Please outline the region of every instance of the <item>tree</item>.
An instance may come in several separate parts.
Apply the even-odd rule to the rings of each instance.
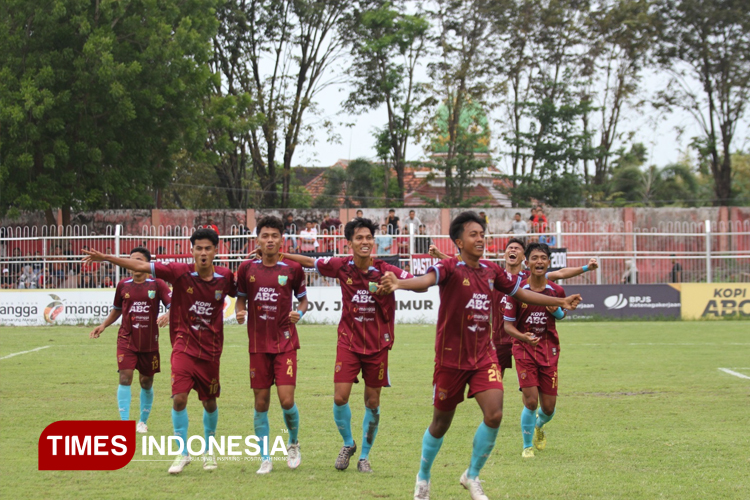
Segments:
[[[212,0],[170,1],[95,2],[80,0],[62,0],[53,4],[9,0],[3,3],[0,19],[0,126],[4,132],[0,149],[0,182],[4,187],[0,210],[45,210],[49,224],[54,223],[53,209],[62,208],[64,224],[69,224],[71,209],[88,209],[153,206],[153,190],[166,186],[172,173],[174,156],[181,151],[198,151],[203,143],[199,114],[201,98],[207,93],[209,73],[206,63],[210,52],[210,39],[216,28]]]
[[[343,198],[343,207],[347,208],[358,207],[365,208],[369,207],[386,206],[387,201],[381,201],[380,197],[385,195],[386,191],[381,183],[383,176],[383,171],[387,170],[387,166],[374,164],[363,158],[359,158],[352,161],[344,168],[336,166],[328,169],[324,174],[326,185],[322,194],[316,198],[313,204],[316,207],[330,207],[339,205],[339,198]],[[397,186],[389,186],[391,192],[398,190]]]
[[[709,160],[710,171],[714,181],[714,205],[727,205],[732,197],[732,145],[737,126],[744,114],[750,92],[750,4],[743,0],[658,0],[659,23],[657,55],[660,64],[671,76],[668,86],[659,93],[657,105],[666,109],[680,108],[690,113],[700,127],[701,135],[698,139],[701,151]],[[700,90],[696,90],[695,81]]]
[[[689,165],[674,163],[661,168],[652,165],[646,169],[642,169],[634,165],[623,166],[615,169],[612,181],[614,191],[611,198],[617,206],[695,206],[698,198],[699,184],[697,177]]]
[[[398,188],[398,201],[403,202],[407,146],[414,132],[414,121],[426,103],[422,100],[424,87],[416,81],[416,71],[421,59],[425,54],[425,44],[430,24],[421,14],[411,15],[403,13],[405,6],[403,1],[391,2],[375,0],[361,2],[361,9],[354,12],[347,22],[342,24],[342,36],[347,38],[353,60],[348,72],[355,86],[344,105],[346,110],[357,113],[385,106],[387,119],[382,140],[387,145],[385,159],[390,159],[397,178]]]

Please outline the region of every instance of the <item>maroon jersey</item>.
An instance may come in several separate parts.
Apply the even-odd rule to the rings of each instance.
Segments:
[[[555,327],[555,317],[547,311],[546,306],[539,306],[522,303],[512,297],[508,297],[504,314],[504,320],[515,323],[516,328],[522,333],[530,332],[541,340],[535,347],[515,339],[513,343],[513,355],[516,360],[533,360],[541,366],[550,366],[556,364],[560,350],[558,334]],[[565,298],[565,293],[562,287],[548,280],[543,295]],[[531,288],[525,279],[520,286],[525,289]]]
[[[278,353],[292,351],[300,348],[296,327],[288,318],[292,308],[292,293],[298,300],[306,295],[305,276],[301,264],[281,258],[274,267],[264,266],[261,259],[244,261],[237,272],[237,296],[249,297],[247,324],[250,353]]]
[[[492,313],[493,319],[492,323],[493,327],[493,341],[495,345],[504,344],[513,344],[513,338],[505,332],[504,325],[504,320],[503,316],[506,305],[506,294],[496,290],[493,295],[493,306]],[[530,272],[528,269],[523,269],[517,275],[523,280],[528,279]]]
[[[368,270],[364,273],[356,267],[352,257],[326,257],[315,260],[315,267],[320,275],[339,279],[342,292],[342,314],[338,330],[338,345],[360,354],[366,355],[392,348],[394,337],[395,311],[395,294],[377,295],[370,292],[370,283],[376,286],[387,271],[391,271],[401,279],[413,278],[411,274],[380,260],[373,260]]]
[[[149,352],[158,351],[158,343],[159,329],[157,323],[160,302],[168,309],[170,305],[172,293],[166,283],[160,279],[147,278],[144,282],[136,283],[132,277],[120,281],[117,285],[113,307],[122,312],[122,321],[118,333],[118,346],[136,352]]]
[[[205,282],[194,269],[194,265],[172,262],[166,264],[151,262],[151,274],[173,284],[173,292],[170,316],[170,335],[174,352],[183,352],[196,358],[211,361],[218,361],[222,352],[223,344],[223,318],[224,300],[227,295],[236,296],[236,288],[233,274],[229,269],[222,267],[215,267],[212,279]]]
[[[436,365],[467,370],[477,369],[490,362],[497,363],[494,345],[492,341],[491,319],[493,298],[492,294],[495,289],[510,295],[515,294],[521,281],[492,262],[480,261],[479,267],[473,268],[454,257],[441,261],[427,270],[435,273],[440,290],[440,305],[438,315],[436,346]]]

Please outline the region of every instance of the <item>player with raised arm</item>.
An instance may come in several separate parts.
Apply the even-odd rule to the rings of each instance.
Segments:
[[[545,307],[529,304],[521,297],[508,297],[504,314],[505,331],[514,338],[513,350],[519,382],[523,395],[524,408],[521,417],[521,425],[523,444],[522,457],[527,458],[535,457],[532,445],[542,451],[546,445],[546,438],[543,426],[554,417],[558,387],[559,336],[555,327],[555,320],[564,318],[566,312],[556,307]],[[562,287],[548,280],[547,271],[550,261],[550,250],[546,244],[532,243],[526,249],[525,254],[531,275],[521,283],[521,288],[553,297],[565,298],[565,293]],[[529,334],[533,335],[533,339],[528,339]]]
[[[294,398],[297,373],[297,351],[300,347],[296,324],[306,312],[308,305],[304,271],[300,264],[285,258],[280,252],[283,241],[284,224],[278,217],[268,216],[260,219],[257,224],[257,240],[261,257],[244,261],[237,272],[237,288],[236,317],[239,324],[243,324],[246,320],[249,340],[249,363],[250,383],[254,393],[255,407],[254,417],[255,435],[259,438],[269,437],[268,411],[270,404],[270,388],[275,383],[289,437],[288,442],[288,466],[294,470],[301,462],[300,447],[298,442],[299,414]],[[272,471],[272,463],[265,449],[258,474],[266,474]],[[297,310],[292,309],[293,294],[300,302]],[[246,303],[248,296],[254,305],[247,310]]]
[[[505,370],[513,367],[513,358],[512,354],[513,338],[504,331],[503,312],[505,308],[507,295],[495,289],[493,299],[492,323],[493,339],[497,352],[498,363],[504,379]],[[504,254],[504,266],[505,270],[524,279],[530,276],[530,270],[524,267],[524,261],[525,244],[521,239],[512,238],[507,242]],[[598,268],[597,258],[591,258],[587,265],[580,267],[568,267],[547,273],[547,279],[554,281],[571,278]],[[429,248],[430,256],[442,259],[449,257],[439,251],[434,245]]]
[[[564,299],[538,294],[519,288],[521,280],[491,262],[481,260],[485,243],[485,223],[476,212],[462,212],[451,223],[449,234],[460,253],[459,257],[446,259],[429,268],[427,274],[413,279],[397,279],[392,273],[383,278],[383,291],[391,292],[397,289],[420,290],[436,284],[440,286],[440,302],[437,326],[435,368],[433,378],[433,420],[423,436],[421,463],[415,486],[414,499],[429,499],[431,468],[446,433],[450,427],[457,405],[463,401],[465,388],[469,386],[468,396],[476,398],[484,417],[475,434],[470,465],[460,478],[460,482],[474,500],[486,500],[478,475],[494,447],[502,417],[503,393],[502,379],[491,337],[492,288],[510,295],[517,295],[526,302],[574,309],[580,300],[578,295]]]
[[[107,318],[90,333],[90,338],[95,339],[100,337],[104,330],[122,316],[122,322],[118,331],[117,344],[117,357],[119,380],[117,399],[121,420],[129,420],[130,407],[132,398],[131,387],[134,369],[138,370],[141,389],[140,396],[140,415],[136,428],[137,433],[148,433],[147,421],[150,414],[154,398],[153,386],[154,374],[160,372],[160,361],[158,340],[160,327],[167,325],[169,321],[169,312],[158,315],[160,302],[169,310],[172,292],[163,280],[150,278],[148,272],[133,272],[132,277],[121,280],[117,285],[113,306]],[[151,262],[151,254],[146,248],[136,247],[130,253],[131,259],[147,262]]]
[[[371,253],[375,244],[374,237],[377,226],[368,219],[358,217],[346,224],[344,234],[354,255],[343,257],[329,257],[316,259],[299,255],[288,255],[284,257],[293,260],[308,268],[314,267],[320,275],[338,279],[342,290],[342,314],[338,329],[337,353],[334,374],[334,420],[344,442],[335,464],[336,469],[345,470],[357,448],[352,436],[351,423],[351,410],[348,403],[352,386],[361,370],[365,385],[365,414],[363,422],[362,447],[357,466],[360,472],[373,472],[369,460],[369,453],[377,434],[380,416],[380,396],[382,387],[391,386],[388,371],[388,354],[394,343],[395,307],[395,298],[393,294],[379,294],[379,285],[386,272],[396,273],[403,278],[413,277],[409,273],[378,259],[372,259]]]
[[[203,466],[204,470],[213,470],[217,468],[216,458],[209,452],[209,438],[215,435],[218,418],[218,409],[216,400],[220,395],[220,358],[223,347],[223,309],[225,297],[237,295],[233,274],[228,268],[213,266],[219,240],[218,235],[211,229],[202,228],[195,231],[190,238],[194,261],[192,265],[175,262],[164,264],[105,255],[95,251],[82,251],[87,254],[83,262],[105,261],[136,272],[147,272],[172,284],[173,292],[170,316],[170,336],[173,349],[171,357],[173,410],[172,417],[175,435],[181,443],[182,451],[169,469],[169,473],[178,474],[191,462],[187,449],[188,415],[186,407],[190,390],[195,389],[204,407],[203,419],[205,443]]]

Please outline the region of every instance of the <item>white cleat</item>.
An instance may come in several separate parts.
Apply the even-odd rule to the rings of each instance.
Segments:
[[[145,422],[139,421],[137,424],[136,428],[136,432],[138,433],[145,434],[148,432],[148,428]]]
[[[481,482],[478,478],[472,479],[468,478],[468,469],[462,475],[460,479],[460,483],[463,487],[469,491],[472,500],[488,500],[488,497],[484,494]]]
[[[184,455],[180,454],[174,461],[170,467],[168,471],[171,474],[177,474],[181,473],[186,466],[190,464],[191,458],[189,455]]]
[[[271,460],[262,460],[261,465],[257,472],[257,474],[269,474],[272,470],[273,468]]]
[[[414,500],[429,500],[430,496],[430,482],[426,480],[421,480],[417,474],[417,478],[414,493]]]
[[[299,466],[301,462],[301,458],[300,447],[299,442],[294,444],[290,444],[287,449],[288,455],[287,463],[290,469],[295,469]]]
[[[210,454],[203,454],[203,469],[207,471],[211,471],[216,470],[218,466],[217,461],[214,455]]]

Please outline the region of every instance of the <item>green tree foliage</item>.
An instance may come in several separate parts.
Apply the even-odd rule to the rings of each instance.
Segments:
[[[386,175],[390,169],[385,165],[372,163],[364,158],[360,158],[352,161],[344,168],[338,166],[332,167],[325,172],[326,185],[323,193],[314,200],[313,206],[322,208],[327,207],[342,206],[346,208],[359,207],[364,208],[389,206],[398,190],[396,179]],[[338,202],[340,198],[344,199],[342,203]]]
[[[172,0],[95,1],[61,0],[49,3],[7,0],[0,6],[0,125],[3,134],[0,149],[0,182],[3,186],[0,210],[45,210],[49,223],[53,222],[52,209],[62,208],[64,223],[70,222],[70,209],[87,209],[153,206],[153,189],[165,187],[171,176],[176,153],[199,150],[203,141],[200,124],[200,100],[206,94],[210,74],[206,63],[210,53],[210,40],[217,27],[211,0],[176,1]]]
[[[616,206],[696,206],[699,201],[699,181],[689,165],[674,163],[661,168],[654,166],[643,169],[633,165],[626,166],[615,169],[612,180],[612,187],[614,191],[610,197]]]

